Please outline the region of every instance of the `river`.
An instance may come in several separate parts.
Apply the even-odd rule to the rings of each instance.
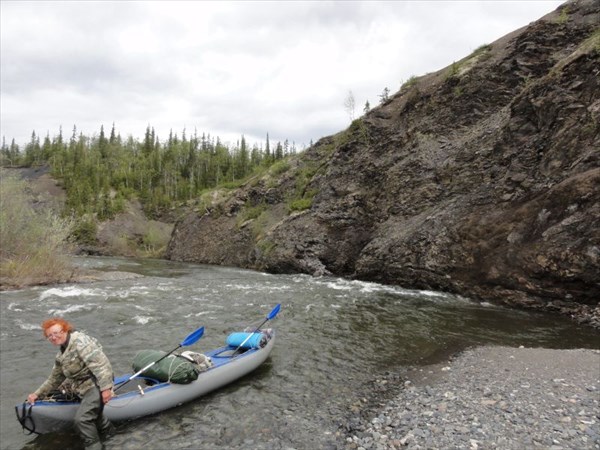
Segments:
[[[591,329],[579,327],[567,319],[545,314],[511,310],[437,292],[419,291],[336,278],[314,278],[304,275],[274,275],[233,268],[176,263],[167,261],[77,257],[78,265],[98,270],[135,272],[143,277],[114,281],[31,288],[0,293],[0,343],[1,449],[81,449],[79,440],[72,432],[39,436],[23,434],[13,408],[44,381],[51,368],[56,349],[43,339],[39,323],[50,316],[61,315],[101,341],[117,375],[129,372],[134,354],[141,349],[172,350],[191,332],[204,325],[206,334],[188,350],[201,352],[223,345],[228,333],[259,324],[278,302],[282,309],[270,325],[278,330],[276,346],[267,362],[252,374],[208,396],[155,416],[117,425],[118,434],[106,443],[106,449],[284,449],[335,448],[340,421],[359,397],[369,396],[369,384],[375,377],[410,366],[429,364],[467,347],[480,344],[556,348],[595,348],[599,334]]]

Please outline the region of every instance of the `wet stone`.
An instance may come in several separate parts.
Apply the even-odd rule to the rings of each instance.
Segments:
[[[449,448],[474,450],[489,449],[537,448],[559,450],[600,449],[600,418],[596,414],[600,410],[599,379],[597,368],[600,364],[600,353],[589,350],[566,351],[535,349],[480,348],[467,351],[451,362],[451,370],[440,371],[445,375],[431,382],[436,376],[435,370],[426,370],[427,385],[418,384],[418,377],[410,380],[397,380],[400,391],[369,413],[363,408],[360,420],[364,431],[354,440],[343,442],[342,448],[348,449],[383,450]],[[562,360],[561,355],[552,352],[564,352],[571,360]],[[559,366],[552,371],[546,367],[551,364]],[[492,355],[484,361],[482,355]],[[507,370],[498,370],[504,364]]]

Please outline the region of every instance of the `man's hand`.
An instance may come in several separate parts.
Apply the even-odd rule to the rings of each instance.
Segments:
[[[31,394],[29,394],[27,398],[27,402],[31,404],[34,404],[37,399],[38,399],[38,395],[33,393]]]
[[[111,389],[107,389],[101,392],[102,398],[104,404],[107,404],[109,401],[114,395],[113,390]]]

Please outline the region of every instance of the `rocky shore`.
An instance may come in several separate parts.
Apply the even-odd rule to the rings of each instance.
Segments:
[[[468,350],[444,363],[422,368],[412,368],[404,374],[377,380],[380,392],[374,396],[383,399],[388,384],[401,387],[390,399],[377,401],[363,399],[352,408],[355,413],[348,421],[342,434],[343,448],[357,450],[382,449],[547,449],[551,450],[572,449],[600,449],[600,350],[569,350],[493,347],[481,347]]]

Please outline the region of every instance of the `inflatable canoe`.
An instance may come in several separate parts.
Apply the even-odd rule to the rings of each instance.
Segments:
[[[169,381],[160,381],[140,375],[125,375],[115,380],[117,394],[105,405],[104,414],[113,422],[131,420],[163,411],[193,400],[236,380],[258,368],[269,357],[275,342],[275,334],[272,329],[247,334],[248,338],[238,342],[244,333],[235,333],[227,339],[227,345],[204,354],[211,362],[210,366],[198,374],[197,379],[187,384],[176,384]],[[33,433],[42,434],[70,429],[79,403],[74,401],[44,400],[31,405],[26,402],[16,406],[17,417],[23,428]],[[128,384],[130,391],[121,393],[118,388],[119,384]]]

